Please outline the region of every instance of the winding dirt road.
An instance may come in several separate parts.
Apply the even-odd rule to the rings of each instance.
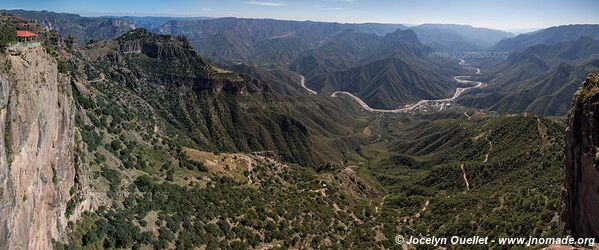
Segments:
[[[302,75],[300,75],[301,79],[300,82],[301,86],[311,94],[317,94],[317,92],[309,88],[305,85],[305,77]]]
[[[493,145],[491,141],[489,140],[487,139],[489,138],[484,138],[488,141],[489,147],[490,147],[488,151],[485,155],[485,157],[483,163],[487,163],[487,162],[489,158],[490,151],[493,149]]]
[[[467,175],[464,168],[464,164],[461,164],[460,168],[463,174],[464,184],[465,182],[466,191],[469,191],[470,189],[469,181],[468,180]]]

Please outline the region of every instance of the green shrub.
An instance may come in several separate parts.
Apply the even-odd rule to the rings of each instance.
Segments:
[[[110,184],[110,189],[108,193],[107,193],[109,197],[114,198],[119,190],[121,182],[121,175],[119,171],[105,167],[102,167],[102,170],[101,175],[105,178],[107,179]]]
[[[4,50],[8,44],[15,42],[16,42],[16,30],[14,27],[7,24],[3,24],[0,28],[0,49]]]
[[[63,61],[59,60],[57,63],[57,68],[59,73],[65,74],[68,73],[68,68],[67,64]]]

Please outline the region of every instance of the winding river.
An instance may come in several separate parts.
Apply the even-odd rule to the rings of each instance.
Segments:
[[[386,113],[408,113],[414,111],[424,111],[435,110],[440,111],[449,106],[464,92],[470,89],[479,88],[486,86],[483,82],[475,81],[464,79],[472,76],[456,76],[452,79],[458,83],[474,85],[473,86],[464,88],[458,87],[452,97],[443,99],[427,100],[421,100],[414,104],[404,107],[396,109],[376,109],[371,107],[360,98],[351,93],[344,91],[337,91],[331,94],[332,97],[337,97],[341,94],[345,94],[351,97],[367,111]],[[302,87],[312,94],[316,94],[317,92],[305,86],[305,77],[300,75],[301,77],[301,83]],[[480,69],[474,67],[476,76],[480,74]],[[464,60],[460,59],[460,65],[465,65]]]

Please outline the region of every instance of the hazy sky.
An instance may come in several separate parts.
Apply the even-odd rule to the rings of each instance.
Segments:
[[[268,18],[294,20],[307,20],[349,22],[373,22],[415,24],[428,23],[452,23],[511,30],[538,28],[564,24],[583,23],[599,24],[599,0],[593,0],[483,0],[478,1],[468,0],[305,0],[218,0],[214,1],[200,0],[90,0],[0,0],[0,8],[7,9],[50,10],[50,11],[76,13],[86,16],[117,15],[184,16],[200,16],[221,17],[226,16]]]

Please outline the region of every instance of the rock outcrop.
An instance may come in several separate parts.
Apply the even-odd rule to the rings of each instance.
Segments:
[[[18,49],[19,53],[11,55],[0,55],[2,69],[0,69],[0,249],[50,249],[52,239],[59,239],[63,237],[68,220],[64,213],[71,196],[70,191],[75,182],[76,174],[74,163],[74,108],[68,76],[58,72],[57,61],[40,46],[26,46]]]
[[[108,77],[124,83],[129,86],[136,86],[145,84],[151,78],[153,83],[166,87],[178,87],[185,90],[208,91],[213,93],[226,92],[232,94],[245,94],[271,91],[267,83],[226,70],[218,68],[207,63],[196,52],[187,38],[180,36],[161,35],[152,33],[140,27],[127,33],[115,40],[116,44],[100,43],[90,46],[90,51],[99,51],[103,48],[115,47],[108,52],[103,56],[98,60],[105,60],[108,67],[104,69]]]
[[[565,172],[566,178],[563,196],[561,228],[563,234],[575,237],[593,237],[599,240],[599,73],[588,74],[585,81],[577,92],[568,119],[568,127],[566,133],[566,144],[565,151],[566,161]]]
[[[121,52],[126,54],[133,53],[142,53],[151,58],[162,60],[180,60],[187,59],[194,63],[201,65],[205,64],[195,52],[190,42],[185,37],[181,36],[160,35],[151,33],[145,29],[141,28],[127,33],[117,39],[121,45],[120,48]]]

